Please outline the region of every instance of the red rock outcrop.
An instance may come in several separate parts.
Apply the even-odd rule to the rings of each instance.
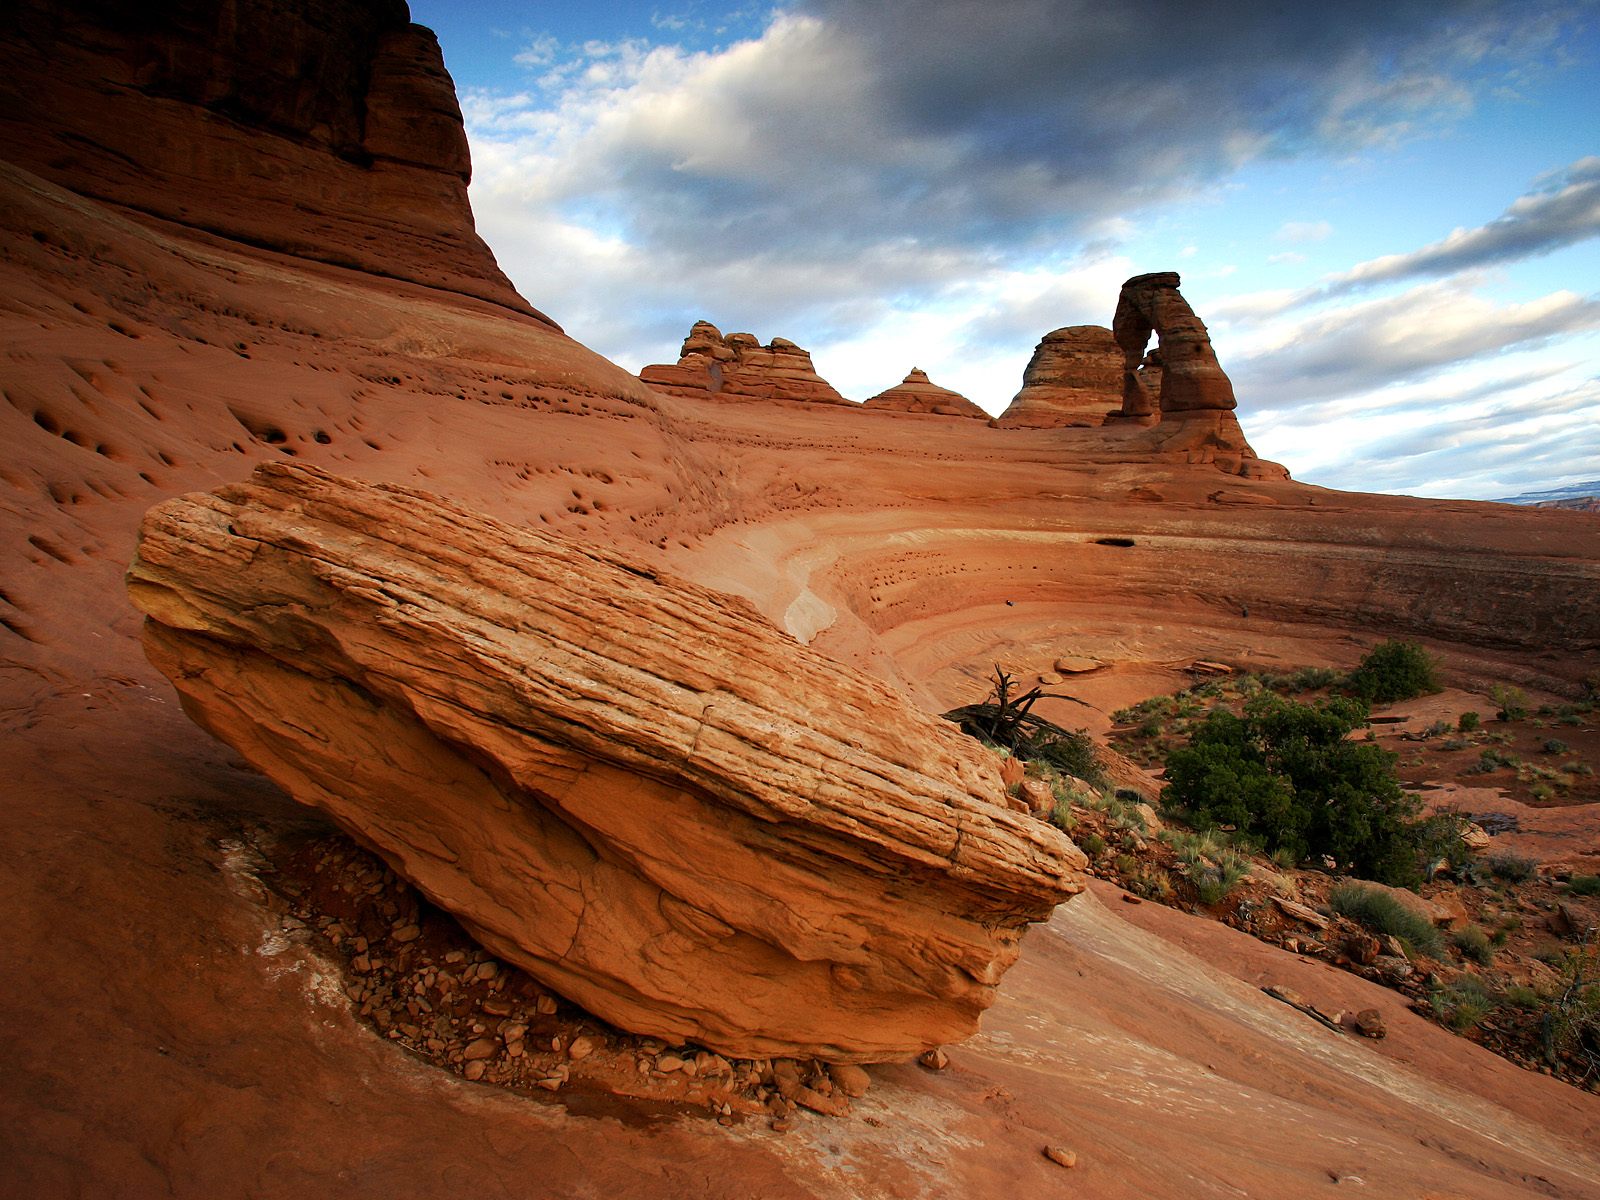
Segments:
[[[1179,291],[1180,276],[1174,271],[1135,276],[1123,284],[1113,322],[1114,337],[1123,354],[1123,416],[1146,417],[1157,411],[1167,413],[1230,411],[1237,407],[1232,385],[1217,359],[1206,328]],[[1146,348],[1153,331],[1159,339],[1154,359],[1146,361]],[[1159,371],[1159,382],[1147,378],[1148,371]]]
[[[684,341],[677,364],[657,364],[644,367],[638,377],[652,388],[679,397],[739,400],[785,400],[842,405],[853,404],[817,374],[809,353],[785,338],[775,338],[764,347],[753,334],[738,332],[724,336],[711,322],[697,321]]]
[[[1003,428],[1052,428],[1070,426],[1097,426],[1122,405],[1123,353],[1111,330],[1094,324],[1059,328],[1043,336],[1024,371],[1023,385],[996,423]]]
[[[324,809],[504,958],[621,1027],[738,1055],[816,1055],[832,1061],[891,1059],[968,1036],[1018,952],[1023,929],[1080,889],[1084,857],[1055,827],[1009,808],[997,762],[945,722],[914,709],[894,691],[791,641],[745,605],[622,556],[474,516],[417,491],[343,481],[311,467],[262,466],[247,484],[179,498],[151,510],[129,578],[130,595],[147,616],[146,652],[179,688],[187,711],[301,801]]]
[[[878,410],[939,415],[989,420],[988,414],[965,396],[932,383],[926,373],[919,368],[913,368],[901,383],[870,398],[863,403],[864,408]]]
[[[545,319],[515,292],[474,230],[467,194],[471,163],[455,91],[433,32],[410,22],[405,0],[332,0],[314,5],[275,0],[225,4],[199,0],[139,6],[20,0],[13,8],[14,35],[0,38],[0,156],[82,194],[107,199],[151,215],[284,253],[471,295]]]

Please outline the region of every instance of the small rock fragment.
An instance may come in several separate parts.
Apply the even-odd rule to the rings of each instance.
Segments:
[[[499,1051],[499,1044],[494,1038],[480,1037],[469,1043],[465,1049],[464,1054],[467,1060],[484,1060],[492,1057]]]
[[[406,943],[416,940],[420,935],[420,928],[415,924],[406,924],[394,930],[391,936],[392,940],[402,943]]]
[[[1387,1032],[1386,1025],[1379,1010],[1370,1008],[1362,1010],[1355,1014],[1352,1022],[1357,1032],[1364,1036],[1375,1039],[1385,1038]]]
[[[663,1073],[672,1073],[681,1071],[685,1065],[685,1059],[673,1054],[661,1054],[656,1061],[656,1068]]]
[[[854,1098],[864,1095],[870,1086],[871,1078],[865,1069],[853,1064],[835,1064],[829,1067],[829,1072],[835,1085],[847,1096]]]
[[[476,1081],[481,1079],[487,1069],[485,1061],[479,1060],[474,1060],[467,1063],[463,1073],[465,1078],[470,1081]]]
[[[936,1047],[922,1053],[918,1058],[919,1065],[929,1070],[937,1072],[947,1070],[950,1061],[947,1054],[941,1049]]]
[[[568,1048],[568,1057],[574,1061],[579,1061],[591,1054],[596,1049],[593,1039],[581,1035],[573,1039]]]
[[[1065,1168],[1072,1168],[1077,1165],[1078,1157],[1075,1151],[1066,1148],[1055,1146],[1047,1146],[1043,1152],[1045,1157],[1051,1161]]]

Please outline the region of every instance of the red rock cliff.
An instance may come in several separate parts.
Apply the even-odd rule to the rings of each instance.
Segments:
[[[22,0],[13,10],[14,36],[0,40],[0,156],[75,191],[212,233],[297,256],[457,292],[536,315],[507,280],[475,230],[466,194],[471,162],[453,85],[432,32],[411,22],[404,0],[330,0],[314,6],[270,0],[190,0],[146,5],[108,0]]]

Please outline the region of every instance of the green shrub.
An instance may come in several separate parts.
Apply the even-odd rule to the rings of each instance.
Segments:
[[[1417,798],[1403,792],[1394,774],[1395,756],[1375,744],[1350,741],[1345,735],[1365,722],[1368,710],[1362,702],[1338,696],[1306,706],[1265,692],[1247,703],[1243,717],[1223,711],[1210,713],[1195,729],[1191,744],[1168,757],[1163,802],[1203,828],[1229,824],[1261,843],[1269,853],[1284,849],[1299,859],[1326,854],[1354,874],[1400,885],[1419,880]]]
[[[1485,967],[1493,961],[1493,949],[1489,938],[1483,929],[1475,925],[1468,925],[1455,933],[1452,939],[1456,947],[1465,958]]]
[[[1543,752],[1550,754],[1562,754],[1567,753],[1570,749],[1569,745],[1565,742],[1559,739],[1552,738],[1546,740],[1543,744]]]
[[[1050,816],[1050,822],[1063,832],[1070,833],[1077,825],[1077,819],[1072,810],[1071,801],[1058,796],[1052,808]]]
[[[1419,644],[1392,640],[1381,643],[1370,651],[1346,680],[1346,687],[1355,695],[1371,703],[1391,703],[1439,691],[1436,661]]]
[[[1334,886],[1329,895],[1329,906],[1334,912],[1347,917],[1380,935],[1392,935],[1418,953],[1436,957],[1443,956],[1443,942],[1437,930],[1429,919],[1407,907],[1394,897],[1382,891],[1355,883]]]
[[[1527,716],[1526,698],[1521,689],[1507,685],[1497,684],[1490,688],[1490,697],[1498,707],[1496,719],[1503,722],[1522,719]]]
[[[1507,852],[1490,856],[1487,861],[1491,871],[1496,877],[1512,882],[1523,882],[1533,877],[1537,863],[1532,859]]]
[[[1519,1008],[1534,1009],[1538,1008],[1542,1002],[1540,996],[1533,988],[1523,985],[1513,985],[1505,989],[1503,996],[1505,1002]]]
[[[1479,728],[1481,722],[1479,713],[1470,710],[1461,713],[1458,718],[1457,729],[1461,732],[1470,732]]]
[[[1494,1002],[1480,982],[1472,976],[1464,976],[1444,988],[1435,990],[1430,997],[1430,1004],[1443,1023],[1457,1032],[1463,1032],[1476,1026],[1494,1007]]]
[[[1591,896],[1600,895],[1600,876],[1594,875],[1578,875],[1571,878],[1569,882],[1569,890],[1572,894],[1580,896]]]
[[[1097,859],[1102,855],[1106,848],[1105,842],[1099,835],[1091,833],[1079,841],[1079,846],[1090,859]]]

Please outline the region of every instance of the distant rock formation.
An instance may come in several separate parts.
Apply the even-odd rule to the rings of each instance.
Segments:
[[[989,416],[984,410],[963,395],[932,383],[926,373],[919,368],[913,368],[901,383],[866,400],[862,407],[878,410],[928,414],[988,420]]]
[[[722,334],[710,321],[697,321],[683,343],[678,363],[645,366],[638,377],[654,389],[678,396],[738,400],[784,400],[845,405],[853,404],[817,374],[808,352],[785,338],[775,338],[764,347],[752,333]]]
[[[261,466],[248,483],[172,499],[149,512],[127,586],[146,621],[146,653],[180,691],[186,711],[302,802],[321,808],[464,925],[487,948],[596,1014],[630,1030],[740,1056],[816,1056],[833,1062],[899,1058],[973,1034],[1028,926],[1082,888],[1083,854],[1052,825],[1013,808],[995,758],[888,687],[790,640],[741,601],[673,577],[620,553],[473,515],[422,492],[343,480],[306,465]]]
[[[1113,321],[1113,334],[1123,356],[1123,416],[1134,418],[1148,417],[1156,413],[1182,413],[1202,411],[1232,411],[1236,406],[1232,385],[1217,359],[1206,328],[1178,290],[1180,277],[1175,271],[1139,275],[1124,282]],[[1146,357],[1146,348],[1153,331],[1159,340],[1153,356]]]
[[[996,423],[1003,428],[1044,428],[1099,425],[1122,404],[1124,354],[1110,329],[1093,324],[1059,328],[1045,335],[1038,344],[1024,373],[1023,385]]]
[[[0,39],[0,156],[58,184],[191,227],[288,254],[466,294],[543,318],[517,294],[474,229],[467,193],[471,165],[459,107],[433,32],[412,23],[404,0],[327,0],[314,6],[257,0],[212,3],[190,0],[140,6],[20,0],[13,6],[14,35]]]

